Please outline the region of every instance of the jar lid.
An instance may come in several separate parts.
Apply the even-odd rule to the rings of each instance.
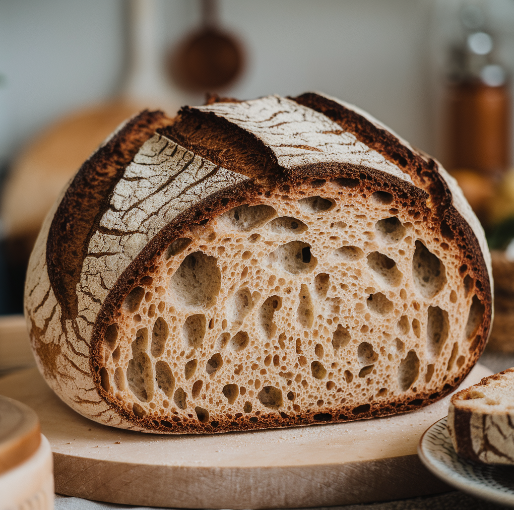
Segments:
[[[0,395],[0,475],[22,463],[34,454],[40,445],[41,440],[41,436],[39,420],[37,414],[27,406],[15,400]]]

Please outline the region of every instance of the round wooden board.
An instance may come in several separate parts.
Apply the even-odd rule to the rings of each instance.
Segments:
[[[21,403],[6,397],[0,396],[0,475],[12,469],[27,460],[37,451],[41,441],[41,435],[38,417],[34,411]]]
[[[39,416],[43,432],[50,441],[54,455],[55,492],[83,498],[122,504],[192,508],[290,508],[340,505],[407,498],[450,490],[445,484],[434,477],[423,467],[416,454],[419,438],[429,426],[447,414],[448,398],[414,413],[386,418],[342,424],[330,424],[300,428],[200,436],[170,436],[148,435],[106,427],[83,418],[60,401],[47,386],[35,368],[0,379],[0,393],[24,402],[35,410]],[[461,387],[470,386],[492,372],[478,364]]]

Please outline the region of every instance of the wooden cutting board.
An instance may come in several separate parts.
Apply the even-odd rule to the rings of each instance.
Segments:
[[[29,369],[0,379],[0,393],[25,403],[37,411],[43,432],[50,441],[54,455],[54,470],[56,493],[108,502],[124,504],[192,508],[290,508],[341,505],[398,499],[438,493],[450,490],[445,484],[432,476],[421,464],[415,451],[421,434],[433,423],[447,414],[448,398],[417,412],[399,416],[344,424],[330,424],[310,427],[204,436],[156,436],[114,429],[87,420],[63,404],[48,387],[36,369]],[[474,384],[492,372],[478,364],[462,386]]]

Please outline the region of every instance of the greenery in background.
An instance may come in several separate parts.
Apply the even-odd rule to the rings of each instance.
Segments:
[[[505,250],[509,244],[512,239],[514,239],[514,217],[509,217],[500,223],[496,226],[488,233],[487,237],[488,245],[491,250]]]

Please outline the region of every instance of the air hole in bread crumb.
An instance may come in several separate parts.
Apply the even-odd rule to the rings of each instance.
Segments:
[[[351,339],[351,336],[347,328],[344,327],[339,323],[336,329],[333,334],[332,343],[333,346],[336,351],[345,347],[346,347]]]
[[[112,351],[115,349],[117,340],[118,338],[118,325],[116,324],[110,324],[106,329],[105,336],[104,336],[107,347]]]
[[[395,341],[396,350],[400,353],[404,351],[405,345],[403,341],[402,341],[398,338],[396,338]]]
[[[201,314],[196,314],[188,317],[183,325],[182,332],[185,343],[185,348],[197,348],[201,346],[206,332],[206,319],[205,315]]]
[[[320,344],[316,344],[315,349],[315,355],[320,358],[322,358],[324,354],[324,350],[322,345]]]
[[[319,298],[325,298],[329,289],[330,285],[330,276],[325,273],[321,273],[316,276],[314,282],[314,286],[316,293]]]
[[[269,254],[265,261],[265,265],[284,270],[294,275],[307,272],[311,272],[317,265],[317,260],[311,253],[309,244],[298,241],[293,241],[279,247],[274,251]]]
[[[244,407],[243,409],[244,413],[250,413],[252,410],[252,405],[249,401],[245,402]]]
[[[412,324],[412,328],[414,333],[417,338],[420,338],[421,333],[421,329],[420,322],[418,319],[413,319]]]
[[[276,215],[276,211],[273,207],[266,205],[262,205],[250,206],[245,204],[228,211],[219,217],[218,222],[220,227],[222,227],[244,231],[248,231],[263,225]]]
[[[215,349],[217,350],[221,350],[225,348],[230,338],[230,334],[228,333],[222,333],[218,338],[216,341],[215,345]]]
[[[373,347],[370,343],[366,342],[361,342],[358,347],[357,354],[360,365],[369,365],[375,363],[378,359],[378,354],[374,351]]]
[[[308,229],[307,225],[300,220],[292,217],[280,217],[273,220],[269,223],[268,227],[273,233],[281,235],[285,235],[292,234],[296,235],[300,234],[304,232]]]
[[[475,336],[479,329],[482,323],[485,310],[485,308],[476,295],[474,295],[472,301],[465,329],[465,335],[467,340],[471,340]]]
[[[275,387],[271,386],[264,386],[257,396],[262,405],[268,408],[274,409],[278,409],[283,405],[282,392],[281,390]]]
[[[274,314],[280,310],[282,306],[282,297],[274,295],[267,298],[264,302],[259,311],[259,322],[262,329],[264,333],[267,338],[271,338],[275,334],[276,330],[276,326],[273,322]]]
[[[126,388],[126,381],[123,373],[123,369],[121,367],[117,367],[115,371],[114,377],[114,381],[116,386],[120,391],[124,391]]]
[[[360,182],[358,179],[350,178],[338,178],[333,181],[337,184],[342,187],[350,188],[354,188],[358,186]]]
[[[179,254],[185,250],[192,242],[192,240],[188,238],[179,238],[172,242],[168,247],[165,254],[165,258],[168,259]]]
[[[234,295],[228,306],[228,312],[229,318],[233,324],[238,326],[242,324],[243,320],[252,308],[253,304],[252,296],[250,290],[246,288],[239,289]]]
[[[371,365],[364,367],[360,370],[358,375],[359,375],[360,378],[363,378],[370,374],[373,371],[374,365]]]
[[[434,373],[434,364],[430,364],[428,365],[427,366],[427,371],[426,369],[425,379],[426,383],[429,383]]]
[[[102,388],[107,392],[109,392],[110,388],[109,374],[105,367],[102,367],[99,374]]]
[[[202,380],[198,380],[193,384],[192,391],[192,397],[195,399],[199,397],[203,386],[203,382]]]
[[[332,420],[332,415],[328,413],[318,413],[313,416],[313,418],[314,420],[320,422],[328,422]]]
[[[457,302],[458,298],[457,294],[453,289],[450,294],[450,302],[454,304],[455,303]]]
[[[203,252],[194,252],[186,257],[173,275],[170,280],[170,289],[173,291],[179,306],[209,308],[214,305],[221,288],[221,273],[215,257],[205,255]]]
[[[299,304],[297,310],[297,320],[303,327],[307,328],[311,328],[314,320],[314,307],[308,286],[302,283],[299,296]]]
[[[345,370],[344,375],[345,379],[347,383],[351,383],[353,379],[353,374],[349,370]]]
[[[464,290],[465,297],[467,297],[473,289],[474,287],[474,280],[468,275],[467,274],[464,278],[463,282]]]
[[[395,287],[401,283],[402,277],[402,273],[398,269],[394,260],[379,252],[372,252],[367,257],[367,262],[369,267],[372,271],[375,278],[383,285]]]
[[[430,360],[435,359],[439,354],[448,337],[449,331],[449,324],[448,313],[444,310],[435,305],[435,307],[429,306],[428,310],[427,327],[427,353]]]
[[[388,244],[393,244],[397,243],[402,240],[406,233],[406,229],[397,217],[390,217],[378,221],[375,225],[375,230],[379,238],[383,243]]]
[[[347,262],[355,261],[362,258],[364,254],[362,250],[358,247],[352,246],[344,246],[334,251],[334,255],[339,258]]]
[[[237,384],[228,384],[224,386],[222,391],[229,404],[233,404],[237,398],[239,394],[239,388]]]
[[[198,362],[197,359],[192,359],[185,364],[184,373],[186,380],[190,379],[194,374],[196,370]]]
[[[155,321],[152,333],[151,352],[152,356],[157,357],[161,356],[165,348],[165,344],[169,334],[169,330],[168,325],[165,320],[161,316]]]
[[[205,409],[197,406],[196,408],[195,406],[195,412],[199,421],[203,423],[204,423],[208,422],[209,418],[209,412]]]
[[[174,397],[174,401],[177,407],[182,410],[186,409],[187,405],[186,397],[187,398],[185,391],[181,388],[178,388],[175,392]]]
[[[239,331],[235,336],[231,338],[229,345],[230,349],[234,351],[239,351],[244,349],[248,346],[249,340],[249,335],[245,332],[243,331]]]
[[[206,366],[206,370],[207,374],[211,375],[213,374],[221,368],[223,364],[223,359],[219,353],[216,353],[207,361]]]
[[[328,211],[330,209],[334,206],[335,202],[329,199],[323,198],[319,196],[313,196],[298,200],[298,203],[301,209],[306,212],[311,214]]]
[[[482,392],[476,389],[472,389],[464,399],[464,400],[468,400],[485,398],[485,394]]]
[[[398,384],[401,391],[407,391],[417,379],[419,374],[419,366],[420,364],[418,356],[414,350],[410,350],[406,357],[400,363],[398,370]]]
[[[432,298],[442,290],[446,283],[446,276],[445,267],[438,257],[429,251],[422,242],[416,241],[416,247],[412,263],[413,277],[416,288],[421,295],[426,298]]]
[[[458,368],[460,368],[464,365],[465,361],[465,356],[461,355],[462,356],[459,356],[456,362]]]
[[[172,397],[175,384],[175,379],[171,370],[171,369],[167,363],[161,360],[158,360],[155,366],[155,375],[157,384],[159,388],[167,397]]]
[[[311,364],[311,371],[314,378],[319,379],[323,379],[327,376],[327,371],[323,364],[318,361],[313,361]]]
[[[132,407],[133,412],[137,417],[141,418],[145,416],[146,414],[145,410],[139,404],[135,403],[134,403]]]
[[[371,408],[370,404],[364,404],[353,409],[352,413],[355,415],[361,414],[364,413],[369,412],[370,408]]]
[[[152,364],[149,357],[146,353],[138,353],[129,361],[127,369],[127,378],[129,387],[132,392],[140,401],[145,402],[151,400],[153,393],[153,385]]]
[[[394,303],[387,298],[384,294],[379,292],[374,294],[370,295],[367,300],[367,305],[370,311],[378,315],[384,315],[388,314],[392,312],[394,308]]]
[[[376,191],[371,196],[371,198],[376,204],[381,205],[389,205],[393,200],[393,196],[391,193],[383,191]]]
[[[458,354],[459,349],[458,342],[455,342],[453,346],[451,354],[448,363],[447,367],[447,371],[453,370],[452,369]]]
[[[137,311],[144,296],[145,290],[141,287],[136,287],[132,289],[125,299],[123,303],[123,309],[129,313],[133,313]]]
[[[148,347],[148,328],[142,328],[137,330],[135,339],[132,343],[131,347],[132,349],[133,357],[140,353],[147,351]]]
[[[408,317],[404,315],[405,316],[402,316],[397,324],[397,328],[398,332],[402,335],[406,335],[409,333],[410,329],[410,325]]]

